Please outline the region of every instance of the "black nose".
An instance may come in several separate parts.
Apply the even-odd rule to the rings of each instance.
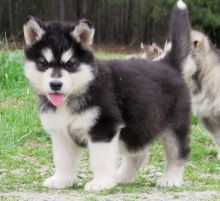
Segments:
[[[61,89],[62,85],[62,83],[60,82],[51,82],[50,84],[50,88],[55,91],[57,91]]]

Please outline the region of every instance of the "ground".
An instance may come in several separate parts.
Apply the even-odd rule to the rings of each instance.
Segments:
[[[210,139],[207,132],[201,125],[196,117],[192,117],[192,141],[191,146],[192,150],[190,160],[186,168],[185,175],[185,185],[180,188],[174,188],[160,189],[155,187],[156,181],[162,174],[164,170],[164,163],[161,142],[157,140],[151,147],[150,158],[138,175],[133,183],[126,185],[120,185],[110,190],[107,190],[100,193],[87,193],[83,191],[84,184],[91,179],[91,173],[88,164],[88,152],[84,149],[83,157],[76,182],[71,188],[65,190],[55,191],[50,191],[42,186],[43,180],[53,173],[53,168],[51,146],[51,141],[43,129],[38,119],[36,107],[36,100],[34,95],[23,75],[23,52],[18,50],[13,52],[7,51],[0,52],[0,201],[7,200],[11,201],[20,200],[52,201],[79,200],[91,201],[104,200],[124,200],[126,201],[139,200],[220,200],[220,163],[217,159],[217,153],[214,145]],[[124,55],[116,54],[98,53],[97,56],[104,59],[118,58],[122,58]]]

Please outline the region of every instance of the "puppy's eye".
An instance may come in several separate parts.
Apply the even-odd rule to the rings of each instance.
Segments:
[[[68,61],[66,64],[66,65],[72,67],[70,66],[74,66],[76,62],[74,61]]]
[[[49,63],[43,58],[42,58],[38,60],[38,68],[43,71],[47,70],[49,67]]]
[[[78,63],[78,62],[74,60],[71,60],[69,61],[65,64],[65,68],[68,70],[73,70],[77,67]]]
[[[43,59],[39,61],[40,64],[44,66],[48,65],[49,63],[44,59]]]

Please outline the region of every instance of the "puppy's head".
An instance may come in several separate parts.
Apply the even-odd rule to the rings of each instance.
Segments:
[[[163,53],[163,51],[157,44],[153,43],[150,45],[146,45],[142,43],[141,44],[141,54],[145,55],[143,54],[145,54],[147,58],[152,60],[159,56]]]
[[[195,55],[196,54],[200,54],[201,56],[205,56],[210,50],[211,46],[210,48],[210,42],[207,36],[201,32],[200,31],[192,30],[191,33],[191,38],[194,50]]]
[[[27,47],[25,51],[25,61],[24,68],[25,74],[32,86],[39,95],[47,96],[49,101],[56,106],[60,105],[70,95],[79,95],[85,92],[95,76],[95,68],[92,64],[94,59],[90,46],[93,44],[94,29],[91,23],[86,20],[80,20],[75,23],[69,23],[63,24],[58,22],[47,24],[33,17],[28,17],[28,18],[23,27],[25,40]]]

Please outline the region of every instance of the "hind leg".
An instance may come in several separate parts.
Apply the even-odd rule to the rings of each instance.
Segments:
[[[134,180],[135,177],[138,171],[142,165],[143,163],[147,158],[147,156],[148,154],[146,149],[143,150],[139,152],[130,154],[131,153],[125,153],[122,159],[122,161],[121,165],[117,171],[116,177],[118,183],[128,183]]]
[[[220,131],[212,133],[211,134],[212,138],[216,146],[218,154],[217,157],[219,161],[220,159]]]
[[[208,118],[202,118],[202,122],[203,124],[209,132],[217,148],[218,154],[218,160],[220,160],[220,125],[219,127],[220,123],[220,117],[210,117]]]
[[[179,140],[178,139],[175,134],[171,131],[167,131],[167,132],[163,137],[163,143],[165,152],[166,160],[166,171],[164,175],[159,180],[157,184],[157,186],[162,187],[174,187],[174,186],[178,187],[182,185],[183,184],[184,166],[186,162],[186,159],[188,154],[188,151],[184,148],[188,146],[186,145],[180,144]],[[187,153],[187,154],[185,154],[183,153]]]
[[[184,167],[189,155],[190,150],[189,145],[190,141],[189,139],[191,118],[190,101],[189,95],[187,89],[185,90],[179,90],[178,98],[175,103],[175,107],[173,109],[171,118],[169,121],[169,127],[165,131],[163,136],[163,143],[165,152],[166,160],[166,171],[163,177],[158,181],[157,186],[162,187],[170,187],[175,186],[180,187],[183,183]]]

